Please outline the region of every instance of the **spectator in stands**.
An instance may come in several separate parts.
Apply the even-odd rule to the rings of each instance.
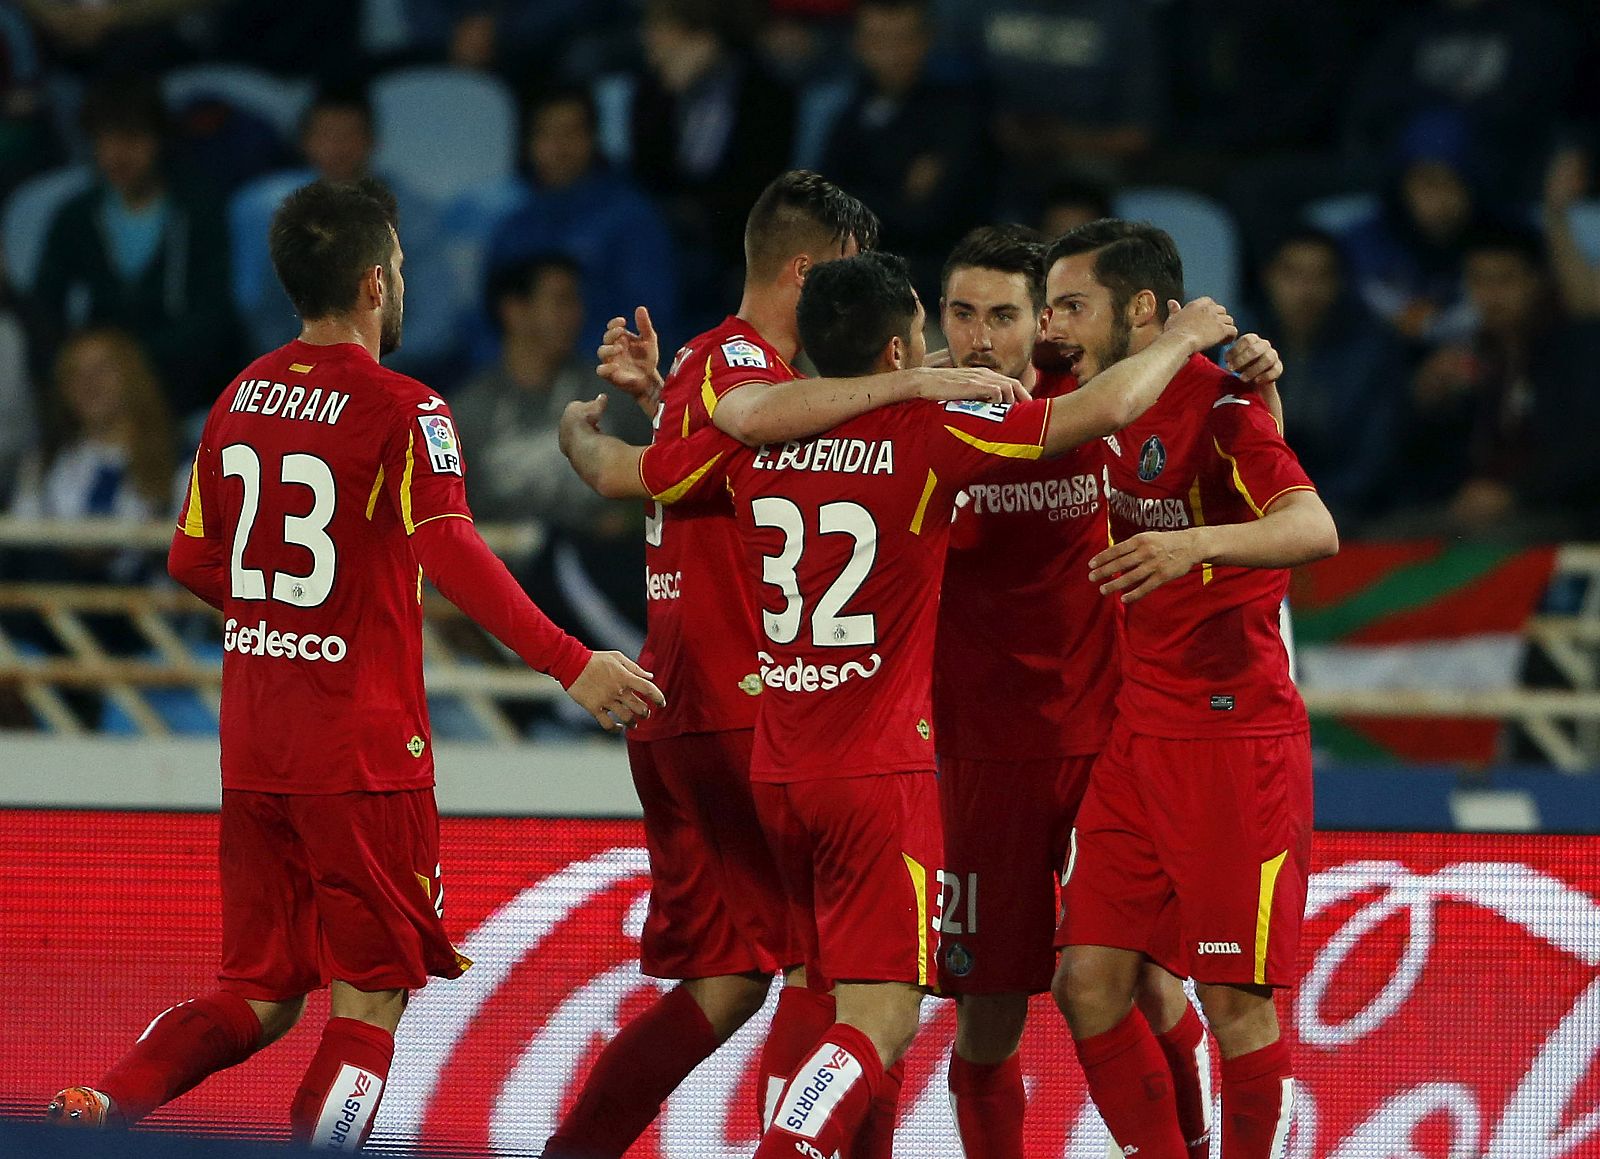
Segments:
[[[526,117],[526,177],[518,194],[518,207],[494,229],[487,249],[490,270],[542,253],[561,252],[574,259],[582,271],[585,307],[581,333],[596,346],[607,322],[613,316],[630,317],[640,303],[662,311],[661,333],[677,334],[678,289],[674,250],[659,210],[627,178],[610,171],[599,161],[596,146],[596,109],[586,88],[557,86],[537,93],[529,104]]]
[[[642,185],[663,201],[683,265],[685,295],[696,305],[695,321],[685,321],[685,334],[721,316],[722,303],[737,299],[743,261],[741,222],[767,182],[788,167],[794,147],[796,108],[791,90],[764,70],[759,58],[747,51],[755,25],[748,0],[646,0],[642,30],[648,69],[634,93],[630,116],[630,149],[634,174]]]
[[[1260,273],[1262,296],[1256,316],[1240,323],[1247,330],[1270,334],[1292,374],[1283,392],[1286,435],[1328,506],[1339,515],[1340,526],[1352,526],[1381,504],[1380,486],[1392,479],[1405,400],[1396,383],[1406,367],[1402,346],[1359,300],[1346,278],[1342,254],[1335,238],[1315,229],[1302,229],[1281,240]]]
[[[1109,189],[1095,181],[1068,176],[1060,179],[1046,190],[1038,216],[1039,232],[1047,239],[1054,239],[1075,228],[1093,221],[1115,216]]]
[[[0,271],[0,414],[6,417],[0,425],[0,510],[9,504],[18,481],[21,465],[27,453],[37,445],[37,409],[32,382],[27,335],[18,313],[13,309],[8,288]]]
[[[1466,246],[1465,281],[1479,323],[1467,341],[1438,349],[1419,369],[1413,389],[1415,416],[1405,460],[1408,479],[1417,466],[1454,466],[1454,485],[1440,513],[1416,512],[1407,530],[1531,541],[1600,536],[1600,461],[1593,452],[1594,433],[1600,429],[1600,321],[1568,318],[1562,310],[1537,236],[1498,228],[1475,235]]]
[[[45,442],[26,457],[9,511],[15,516],[34,519],[118,518],[133,521],[157,520],[174,510],[178,481],[172,417],[150,361],[130,333],[102,328],[83,331],[67,340],[56,359],[53,388],[47,403]],[[126,583],[148,578],[153,570],[149,556],[136,552],[97,552],[31,553],[23,570],[25,578]]]
[[[1461,282],[1462,244],[1480,218],[1472,182],[1475,168],[1468,126],[1460,116],[1441,109],[1418,117],[1401,138],[1393,177],[1374,216],[1350,229],[1342,239],[1354,285],[1371,310],[1407,339],[1430,344],[1463,338],[1472,320]]]
[[[230,307],[226,233],[218,201],[167,165],[165,111],[158,85],[144,78],[102,80],[86,95],[82,120],[92,148],[97,180],[89,190],[65,203],[50,224],[33,295],[37,313],[51,340],[86,326],[117,326],[131,331],[153,358],[175,413],[186,415],[207,407],[230,376],[236,359],[233,316]]]
[[[24,0],[21,4],[38,25],[57,57],[79,71],[99,72],[110,66],[153,74],[192,57],[199,46],[191,23],[182,18],[218,8],[219,0]]]
[[[975,89],[940,84],[928,75],[932,36],[926,0],[863,0],[856,14],[854,51],[861,70],[853,96],[835,125],[824,155],[823,172],[878,211],[885,245],[911,260],[914,279],[926,299],[934,300],[944,256],[972,223],[987,218],[993,190],[983,105]]]
[[[1392,153],[1395,133],[1402,132],[1417,114],[1443,106],[1461,114],[1490,162],[1484,174],[1489,191],[1497,197],[1531,200],[1536,195],[1539,169],[1572,86],[1578,33],[1565,17],[1538,0],[1437,0],[1395,22],[1368,52],[1347,92],[1347,146],[1352,155]]]
[[[0,0],[0,199],[22,181],[54,160],[57,152],[45,113],[42,64],[31,27],[16,4]]]
[[[978,25],[968,35],[986,54],[997,100],[999,141],[1014,165],[1046,171],[1066,159],[1076,168],[1106,180],[1118,180],[1129,162],[1144,155],[1160,130],[1166,114],[1160,39],[1154,0],[997,0],[970,10]]]
[[[581,331],[584,309],[581,267],[570,256],[547,252],[495,269],[488,286],[489,307],[503,338],[500,359],[469,382],[452,401],[452,409],[474,466],[467,483],[473,510],[481,519],[518,522],[537,519],[547,533],[537,558],[518,570],[531,594],[566,624],[583,625],[584,637],[611,643],[636,643],[642,632],[644,608],[637,578],[644,564],[637,505],[604,501],[587,488],[571,470],[557,443],[558,422],[568,402],[592,397],[598,390],[592,355]],[[605,419],[609,432],[630,441],[649,442],[651,425],[631,399],[618,394]],[[634,627],[618,635],[617,621]]]
[[[1547,169],[1542,210],[1542,215],[1550,262],[1563,308],[1572,316],[1587,318],[1600,317],[1600,266],[1592,265],[1582,250],[1573,229],[1570,215],[1575,204],[1586,195],[1590,182],[1588,157],[1581,149],[1569,148],[1556,153]]]

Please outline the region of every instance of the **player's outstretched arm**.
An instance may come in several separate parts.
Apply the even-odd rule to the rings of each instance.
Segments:
[[[221,610],[228,591],[228,567],[221,542],[213,538],[190,536],[181,525],[175,533],[169,552],[167,567],[171,577],[212,607]]]
[[[1228,312],[1210,298],[1203,297],[1181,307],[1175,300],[1168,303],[1169,315],[1162,334],[1145,349],[1118,362],[1094,376],[1083,388],[1053,400],[1043,445],[1045,455],[1060,454],[1076,446],[1122,429],[1150,408],[1192,355],[1233,338],[1238,333]]]
[[[1259,519],[1246,523],[1194,527],[1174,531],[1141,533],[1106,549],[1091,560],[1090,582],[1099,583],[1102,594],[1120,594],[1123,603],[1132,603],[1202,563],[1258,568],[1288,568],[1337,554],[1339,544],[1336,526],[1324,503],[1313,490],[1294,490],[1277,497]]]
[[[874,409],[919,398],[941,401],[973,400],[993,402],[1012,402],[1028,398],[1020,383],[986,368],[919,367],[854,378],[799,379],[777,384],[751,382],[733,389],[719,399],[711,418],[718,428],[733,438],[751,447],[816,436]]]
[[[659,371],[659,341],[647,308],[639,305],[634,313],[638,332],[628,331],[625,318],[617,317],[610,320],[597,353],[597,375],[634,399],[648,417],[655,418],[664,381]]]
[[[654,676],[618,650],[594,653],[578,678],[567,689],[568,695],[595,718],[600,725],[609,731],[616,731],[650,715],[652,708],[665,705],[665,697],[650,678]]]
[[[601,431],[598,424],[606,406],[606,398],[602,395],[592,400],[571,402],[565,410],[559,428],[559,446],[578,475],[592,490],[609,499],[651,498],[641,478],[639,467],[644,448],[631,445]]]

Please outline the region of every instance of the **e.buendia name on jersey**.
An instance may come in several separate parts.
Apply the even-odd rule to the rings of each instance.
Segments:
[[[894,474],[893,440],[873,440],[821,437],[803,442],[788,442],[779,447],[763,446],[755,454],[752,466],[758,469],[869,474]]]
[[[336,391],[325,391],[320,387],[309,390],[299,384],[292,386],[258,379],[241,381],[229,408],[230,412],[244,412],[336,425],[349,398],[348,394]]]

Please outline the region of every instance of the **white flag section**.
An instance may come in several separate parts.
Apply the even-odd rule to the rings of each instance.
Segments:
[[[1379,644],[1300,644],[1294,654],[1298,664],[1298,681],[1306,690],[1403,691],[1409,690],[1475,692],[1500,691],[1515,687],[1527,644],[1521,634],[1485,633],[1453,638]]]

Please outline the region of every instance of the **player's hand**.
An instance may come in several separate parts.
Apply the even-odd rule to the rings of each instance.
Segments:
[[[1090,581],[1098,584],[1102,595],[1120,594],[1123,604],[1131,604],[1167,582],[1185,575],[1201,560],[1192,531],[1142,532],[1110,547],[1096,555],[1090,562]]]
[[[1196,353],[1232,340],[1239,333],[1231,316],[1226,309],[1209,297],[1202,297],[1182,306],[1175,300],[1168,300],[1169,315],[1163,329],[1167,333],[1176,333],[1187,339]]]
[[[1283,372],[1283,364],[1280,356],[1270,342],[1255,333],[1247,333],[1239,337],[1230,347],[1225,360],[1227,368],[1237,375],[1245,383],[1257,386],[1263,386],[1277,383]]]
[[[909,371],[916,376],[917,397],[934,401],[979,401],[999,403],[1012,403],[1026,400],[1031,397],[1021,383],[986,367],[924,367]]]
[[[602,394],[591,400],[570,402],[564,410],[558,429],[558,441],[562,453],[570,459],[574,437],[580,428],[587,427],[597,432],[607,405],[607,397]]]
[[[654,707],[664,707],[667,700],[650,678],[652,674],[619,651],[602,651],[594,653],[580,675],[567,690],[569,697],[590,713],[606,731],[617,731],[649,716]]]
[[[658,399],[663,381],[659,369],[659,341],[647,308],[639,305],[635,313],[637,332],[628,330],[626,320],[621,317],[611,318],[597,352],[596,374],[635,399]]]

